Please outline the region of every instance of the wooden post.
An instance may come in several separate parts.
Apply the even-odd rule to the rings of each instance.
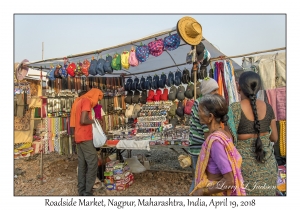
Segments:
[[[40,172],[41,186],[43,183],[43,159],[44,143],[44,139],[42,138],[41,144],[42,148],[41,151],[40,168]],[[42,66],[40,69],[40,73],[41,89],[41,95],[43,91],[43,83],[42,70]],[[43,101],[41,104],[41,129],[43,125],[43,112],[42,114],[43,109],[42,107],[43,105]],[[42,41],[42,60],[43,60],[44,44]],[[43,100],[43,96],[41,96],[41,100]]]
[[[197,73],[198,69],[196,70],[193,69],[194,79],[194,100],[196,100],[196,94],[197,96],[196,91],[196,87],[197,77]],[[196,49],[196,46],[194,46],[194,49]]]

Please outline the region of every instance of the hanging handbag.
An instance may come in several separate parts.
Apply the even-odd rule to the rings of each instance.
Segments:
[[[93,143],[95,148],[99,148],[104,145],[107,139],[107,138],[101,126],[98,121],[94,119],[95,123],[92,124],[93,132]]]

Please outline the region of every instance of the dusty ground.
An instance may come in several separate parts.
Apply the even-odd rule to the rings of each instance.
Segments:
[[[68,156],[64,156],[53,153],[52,154],[44,155],[43,165],[44,163],[44,171],[43,184],[41,184],[40,169],[40,155],[35,155],[31,157],[17,160],[14,161],[15,170],[14,187],[14,196],[77,196],[77,176],[76,172],[77,164],[77,155]],[[151,153],[145,152],[143,153],[150,156],[147,157],[151,165],[151,169],[142,173],[134,174],[134,184],[124,191],[112,191],[108,190],[99,183],[98,188],[94,190],[94,195],[98,196],[102,195],[141,196],[159,195],[164,196],[187,196],[192,179],[191,168],[182,169],[179,164],[177,158],[177,154],[171,151],[151,151]],[[160,171],[163,170],[175,170],[178,172],[172,172]]]

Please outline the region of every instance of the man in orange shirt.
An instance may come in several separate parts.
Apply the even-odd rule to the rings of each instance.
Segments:
[[[78,192],[80,196],[92,196],[92,189],[96,179],[97,174],[98,162],[97,151],[93,144],[93,140],[92,125],[94,121],[91,116],[91,110],[98,102],[98,100],[102,100],[103,94],[101,90],[94,88],[85,94],[80,97],[73,106],[76,106],[72,110],[71,114],[75,119],[75,141],[77,145],[78,163]]]
[[[75,115],[71,115],[70,120],[70,131],[72,138],[71,137],[72,141],[72,150],[74,154],[77,154],[76,148],[75,137]],[[88,92],[86,91],[82,91],[77,95],[80,96],[76,99],[75,100],[79,100],[80,97],[86,93]],[[76,107],[75,109],[77,102],[75,103],[76,102],[74,101],[72,105],[72,109],[70,110],[73,110],[73,106],[75,111]]]

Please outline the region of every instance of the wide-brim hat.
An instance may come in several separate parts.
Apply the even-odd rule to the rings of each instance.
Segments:
[[[180,19],[177,24],[177,31],[180,36],[187,44],[192,45],[197,45],[201,42],[202,38],[202,27],[194,18],[187,16]]]
[[[16,71],[16,76],[17,80],[23,80],[26,76],[27,74],[29,69],[27,65],[29,64],[29,61],[26,59],[25,59],[20,63],[18,64],[15,71]]]

